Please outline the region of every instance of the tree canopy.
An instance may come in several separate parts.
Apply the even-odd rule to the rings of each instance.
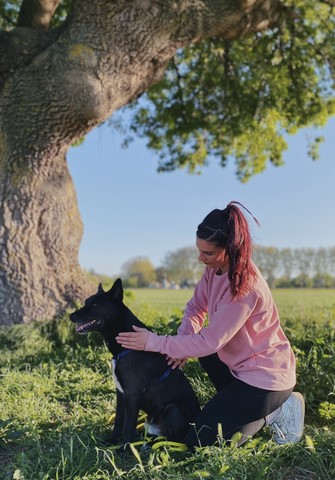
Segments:
[[[234,40],[217,38],[211,38],[201,43],[196,43],[178,51],[171,61],[161,82],[150,88],[142,100],[132,106],[133,116],[128,130],[148,139],[148,146],[158,152],[160,157],[159,171],[169,171],[184,166],[191,172],[198,172],[208,161],[209,156],[216,156],[223,167],[231,157],[236,161],[236,174],[241,181],[247,181],[251,176],[264,170],[268,162],[277,166],[283,164],[283,153],[287,147],[286,137],[302,128],[323,126],[335,112],[334,84],[335,78],[335,3],[311,0],[296,1],[286,0],[281,3],[280,17],[273,28]],[[323,138],[317,134],[307,142],[308,152],[314,160],[318,158],[318,147]]]

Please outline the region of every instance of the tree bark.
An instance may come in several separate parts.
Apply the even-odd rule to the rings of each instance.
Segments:
[[[77,206],[76,196],[63,152],[51,157],[53,162],[43,162],[36,173],[32,167],[29,175],[22,176],[14,168],[8,177],[11,182],[2,183],[1,193],[0,250],[1,259],[0,282],[1,324],[7,324],[28,321],[32,319],[41,320],[50,318],[64,311],[74,299],[83,297],[91,291],[78,263],[78,250],[82,234],[82,225]]]
[[[71,144],[106,119],[116,110],[134,100],[162,76],[168,61],[178,49],[192,42],[219,35],[230,39],[269,27],[277,20],[281,10],[279,0],[177,0],[173,1],[159,0],[75,0],[70,14],[64,26],[56,31],[43,33],[21,28],[0,37],[0,51],[8,52],[0,62],[0,188],[0,325],[50,318],[61,312],[75,300],[82,300],[92,289],[81,272],[78,261],[78,252],[82,234],[82,227],[74,189],[66,164],[66,152]],[[33,26],[32,18],[24,11],[21,16],[21,24]],[[37,3],[53,8],[57,3],[51,0]],[[37,29],[46,27],[41,20]],[[17,38],[25,41],[25,49]]]

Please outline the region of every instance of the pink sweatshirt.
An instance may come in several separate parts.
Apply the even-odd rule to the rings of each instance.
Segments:
[[[233,300],[230,291],[230,284],[227,273],[218,276],[214,269],[206,268],[195,290],[193,298],[187,304],[181,325],[176,336],[160,336],[150,331],[145,350],[159,352],[173,358],[200,357],[209,355],[216,352],[221,360],[229,367],[233,375],[248,384],[265,389],[278,391],[292,388],[296,383],[295,364],[295,358],[288,340],[282,330],[277,309],[268,286],[261,274],[256,268],[257,278],[252,291],[239,300]],[[208,312],[208,326],[203,326]]]

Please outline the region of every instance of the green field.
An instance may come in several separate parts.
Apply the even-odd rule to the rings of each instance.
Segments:
[[[298,380],[296,390],[304,394],[306,401],[305,437],[298,444],[279,446],[273,443],[266,429],[240,448],[217,445],[197,450],[194,454],[172,450],[166,446],[156,450],[142,452],[140,446],[123,455],[118,454],[115,448],[102,446],[101,440],[111,425],[111,416],[115,407],[115,388],[110,371],[110,355],[98,335],[78,336],[67,316],[54,321],[8,327],[0,331],[0,480],[107,480],[111,479],[144,480],[180,480],[203,479],[228,480],[335,480],[335,290],[277,290],[273,292],[283,320],[284,327],[296,353]],[[185,304],[192,294],[192,290],[135,290],[126,292],[126,302],[142,320],[161,333],[172,333],[177,327]],[[195,359],[190,360],[184,369],[203,405],[215,391]]]
[[[335,308],[335,289],[276,289],[272,292],[280,313],[284,321],[298,315],[308,321],[327,321],[331,318]],[[170,290],[168,289],[134,289],[130,291],[135,299],[146,304],[160,313],[164,315],[171,315],[184,308],[188,300],[192,297],[193,289]]]

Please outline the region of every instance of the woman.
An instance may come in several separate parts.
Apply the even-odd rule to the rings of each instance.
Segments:
[[[261,274],[252,261],[252,242],[247,221],[238,205],[250,212],[238,202],[230,202],[224,210],[216,209],[209,213],[198,227],[196,235],[196,244],[199,251],[199,260],[207,266],[195,290],[193,298],[188,302],[177,336],[160,336],[143,328],[134,327],[135,332],[122,332],[116,339],[125,348],[158,352],[169,356],[169,365],[182,367],[188,357],[197,357],[217,390],[216,394],[204,407],[187,435],[186,442],[189,447],[211,445],[218,439],[218,432],[228,442],[236,432],[240,432],[239,446],[265,425],[269,425],[275,441],[280,444],[299,441],[303,435],[304,412],[304,400],[301,394],[292,392],[296,382],[295,359],[290,345],[280,325],[279,315],[269,288]],[[204,325],[208,314],[208,326]]]

